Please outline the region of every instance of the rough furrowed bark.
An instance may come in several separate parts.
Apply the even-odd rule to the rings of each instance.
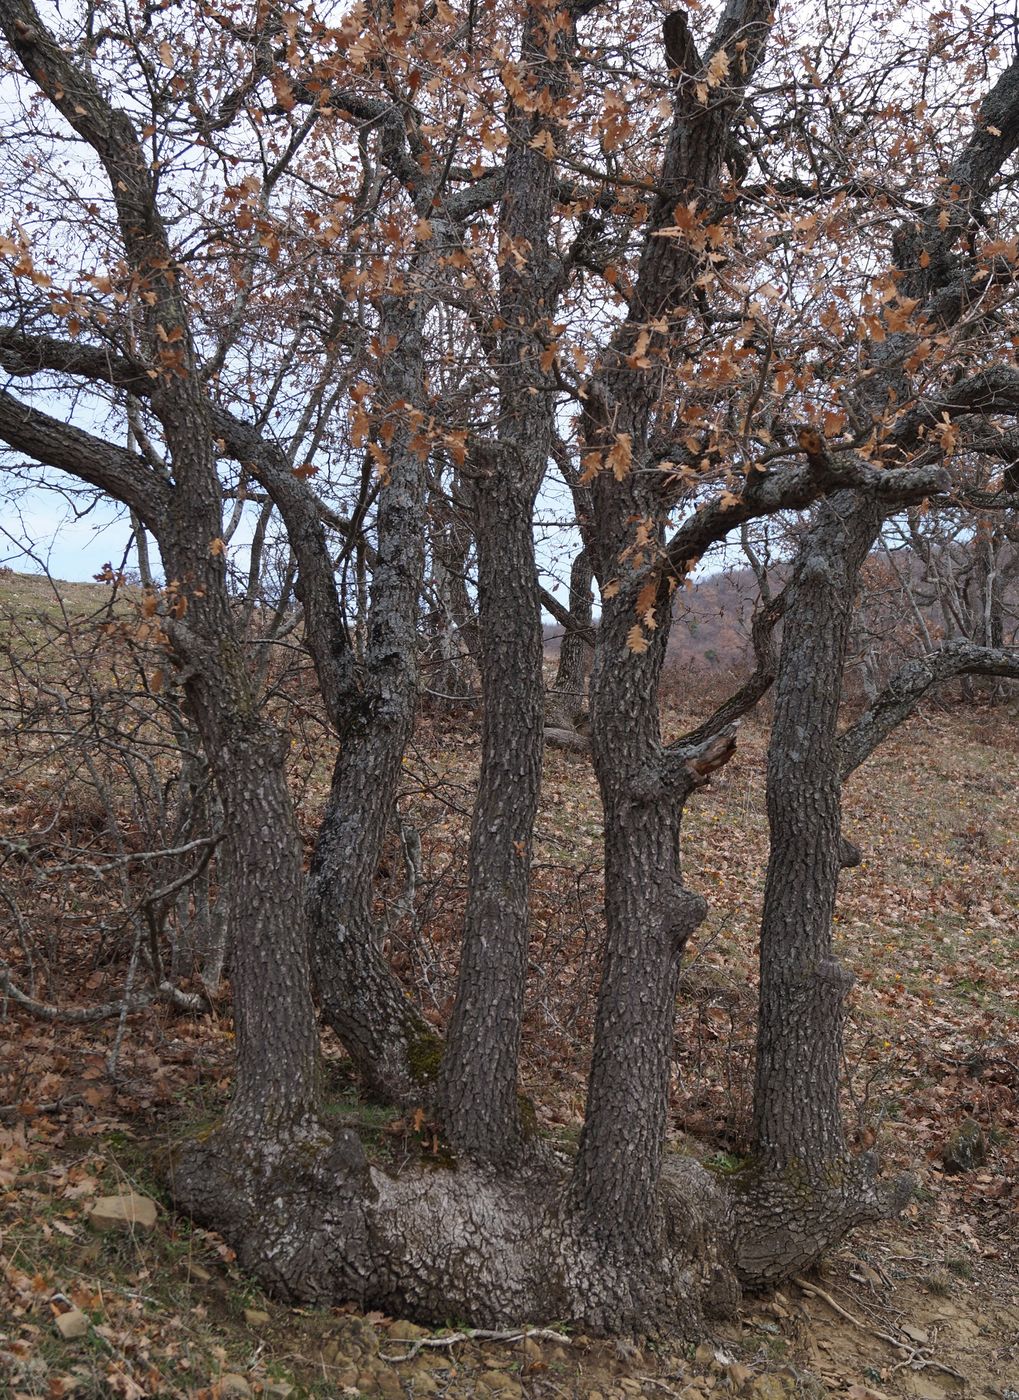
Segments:
[[[457,996],[440,1077],[444,1121],[451,1142],[460,1153],[504,1165],[526,1146],[518,1103],[517,1074],[529,921],[528,892],[532,834],[540,787],[542,742],[541,629],[536,590],[529,500],[516,489],[488,490],[477,534],[482,674],[485,696],[482,732],[482,766],[471,831],[468,873],[468,899]]]
[[[213,1224],[237,1250],[240,1265],[283,1300],[324,1304],[348,1301],[430,1323],[456,1316],[478,1326],[505,1326],[555,1318],[596,1334],[698,1333],[705,1315],[729,1311],[740,1295],[729,1259],[729,1211],[727,1197],[711,1174],[689,1159],[677,1159],[663,1171],[659,1207],[662,1226],[656,1246],[638,1261],[617,1255],[594,1242],[569,1208],[567,1164],[551,1155],[539,1165],[504,1173],[485,1166],[409,1167],[398,1174],[370,1166],[355,1135],[345,1129],[334,1136],[310,1126],[285,1149],[251,1160],[243,1143],[222,1133],[178,1147],[166,1167],[175,1204],[195,1219]]]
[[[772,1282],[807,1265],[857,1222],[900,1210],[909,1191],[905,1181],[881,1189],[876,1182],[877,1160],[868,1154],[852,1159],[845,1141],[839,1102],[842,1035],[846,997],[854,979],[834,954],[832,924],[839,868],[851,858],[841,835],[841,776],[866,754],[895,722],[935,678],[922,667],[903,677],[903,695],[886,694],[841,745],[835,740],[846,644],[860,569],[890,506],[840,491],[823,503],[804,543],[786,608],[768,768],[768,803],[771,843],[761,935],[761,981],[754,1112],[755,1156],[735,1197],[737,1253],[741,1275],[752,1282]],[[905,223],[893,241],[900,289],[924,302],[933,321],[951,321],[960,309],[951,299],[939,309],[938,298],[962,271],[952,250],[960,235],[959,215],[977,201],[1019,138],[1019,65],[1013,63],[985,99],[976,131],[951,169],[952,215],[946,224],[937,201],[922,219]],[[871,346],[872,368],[858,396],[858,408],[877,422],[893,403],[911,404],[914,394],[905,365],[916,336],[902,331]],[[920,412],[906,411],[890,437],[902,448],[915,440]],[[998,377],[973,384],[969,390],[999,408],[998,395],[1012,385]]]
[[[293,917],[303,899],[302,855],[284,767],[284,740],[268,726],[254,723],[234,736],[216,760],[217,778],[225,809],[226,857],[230,869],[244,872],[232,890],[232,922],[236,932],[231,974],[239,1074],[225,1121],[248,1139],[286,1140],[291,1130],[312,1116],[317,1085],[318,1037],[310,991],[310,973],[304,920]]]
[[[499,411],[498,441],[485,449],[474,491],[478,576],[479,661],[484,701],[480,775],[471,828],[464,936],[456,996],[440,1076],[441,1117],[449,1141],[460,1154],[502,1167],[520,1156],[527,1146],[518,1100],[517,1077],[528,941],[530,864],[541,777],[543,730],[542,634],[532,522],[535,497],[547,465],[553,439],[554,380],[542,357],[563,279],[550,241],[555,167],[539,147],[549,119],[538,109],[566,92],[574,27],[568,7],[534,5],[526,11],[521,42],[521,62],[528,71],[532,102],[510,101],[507,120],[511,135],[499,220],[500,264]]]
[[[656,1236],[657,1182],[663,1151],[678,974],[683,948],[707,911],[703,899],[683,887],[679,859],[679,830],[685,789],[671,793],[655,760],[661,756],[656,689],[669,629],[664,625],[643,655],[627,655],[623,638],[632,621],[629,610],[612,599],[605,605],[592,688],[592,750],[605,810],[606,951],[596,1013],[596,1031],[586,1115],[576,1167],[574,1197],[593,1237],[607,1247],[630,1251]],[[609,640],[614,639],[622,657],[612,655]]]
[[[217,476],[207,389],[198,367],[187,302],[158,203],[157,188],[146,151],[128,116],[113,106],[86,66],[78,67],[46,27],[29,0],[5,0],[0,6],[0,26],[24,69],[97,156],[109,181],[126,261],[144,298],[140,302],[139,346],[151,365],[151,407],[161,426],[170,473],[149,472],[132,453],[118,454],[102,487],[134,509],[156,535],[168,581],[161,622],[175,661],[184,672],[188,706],[202,739],[224,809],[227,864],[236,873],[232,978],[237,1042],[236,1088],[224,1125],[234,1139],[271,1147],[292,1137],[312,1115],[316,1086],[317,1030],[310,996],[305,924],[293,911],[301,908],[302,878],[300,849],[287,784],[281,738],[261,717],[227,585],[220,481]],[[69,457],[52,438],[52,421],[40,416],[41,441],[30,449],[42,462],[56,455],[57,463],[88,480],[93,468],[75,454],[81,431],[68,440]]]
[[[606,943],[586,1112],[572,1194],[590,1237],[614,1253],[632,1258],[657,1247],[662,1223],[657,1183],[663,1154],[679,963],[686,941],[705,915],[704,901],[683,886],[679,857],[679,834],[684,800],[698,782],[682,761],[670,762],[660,740],[659,683],[671,618],[671,604],[658,567],[669,506],[647,464],[671,335],[660,326],[685,308],[702,267],[686,240],[656,236],[671,225],[678,204],[704,205],[718,187],[729,124],[743,84],[751,79],[767,39],[771,11],[754,0],[734,0],[724,9],[712,47],[719,53],[740,34],[743,53],[740,79],[716,107],[704,106],[695,97],[700,64],[682,11],[670,14],[665,31],[667,57],[675,85],[673,121],[657,181],[660,191],[651,208],[628,317],[616,331],[587,386],[582,432],[588,457],[603,464],[593,479],[585,545],[603,592],[591,690],[591,749],[605,812]],[[653,369],[640,369],[647,356],[660,359]]]
[[[425,464],[409,410],[424,399],[423,326],[429,303],[423,294],[416,299],[387,297],[380,310],[380,339],[400,348],[381,361],[382,386],[375,410],[397,423],[389,444],[389,471],[379,499],[376,551],[362,693],[341,718],[340,747],[311,869],[309,907],[314,969],[323,1017],[338,1035],[371,1095],[396,1103],[420,1104],[434,1086],[440,1042],[388,967],[372,913],[373,883],[398,790],[403,757],[413,729],[418,683],[416,624],[424,563],[422,524]],[[418,273],[429,271],[431,252],[419,259]]]
[[[733,1213],[733,1263],[739,1281],[750,1290],[764,1290],[811,1266],[858,1225],[898,1216],[912,1195],[913,1183],[908,1176],[887,1183],[878,1181],[879,1162],[875,1154],[864,1153],[855,1158],[845,1154],[820,1174],[792,1164],[780,1174],[769,1173],[752,1163],[729,1179]]]
[[[890,1203],[875,1186],[876,1158],[851,1158],[845,1138],[839,1099],[845,1002],[854,978],[838,959],[833,946],[832,920],[844,847],[841,838],[841,797],[836,735],[845,650],[859,570],[881,526],[881,507],[842,492],[823,503],[805,542],[786,608],[768,764],[767,797],[771,839],[760,946],[761,975],[754,1108],[754,1159],[733,1187],[740,1275],[757,1283],[779,1279],[807,1266],[861,1220],[878,1217]]]

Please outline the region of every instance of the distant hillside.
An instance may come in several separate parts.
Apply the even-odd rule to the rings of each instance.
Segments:
[[[674,601],[674,622],[669,644],[669,657],[675,659],[685,658],[695,663],[727,669],[742,666],[749,655],[751,618],[758,591],[756,579],[749,567],[725,573],[712,574],[677,592]],[[546,651],[557,655],[563,629],[557,624],[547,624],[545,628]]]

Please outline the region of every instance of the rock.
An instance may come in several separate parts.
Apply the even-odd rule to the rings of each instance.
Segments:
[[[87,1334],[90,1326],[90,1321],[86,1314],[78,1309],[73,1309],[57,1315],[54,1320],[57,1330],[65,1340],[77,1339]]]
[[[946,1171],[953,1174],[969,1171],[983,1164],[987,1156],[987,1145],[985,1136],[979,1124],[971,1118],[967,1118],[955,1131],[942,1150],[942,1160]]]
[[[244,1322],[249,1326],[254,1327],[263,1327],[269,1324],[271,1320],[270,1316],[267,1312],[257,1309],[248,1308],[243,1311]]]
[[[714,1362],[715,1356],[715,1348],[710,1342],[702,1342],[697,1347],[694,1356],[694,1363],[700,1370],[705,1370]]]
[[[426,1337],[430,1334],[426,1329],[408,1321],[398,1320],[392,1323],[389,1328],[389,1336],[391,1340],[412,1341]]]
[[[150,1232],[155,1226],[157,1218],[157,1206],[150,1198],[128,1191],[116,1195],[99,1198],[93,1204],[88,1213],[88,1221],[93,1228],[102,1233],[118,1230]]]
[[[751,1384],[748,1394],[754,1400],[786,1400],[790,1392],[785,1383],[776,1375],[762,1375],[756,1377]]]
[[[478,1379],[478,1385],[484,1386],[486,1393],[499,1396],[501,1400],[517,1400],[523,1394],[520,1384],[514,1377],[503,1371],[489,1370],[482,1373]]]
[[[528,1337],[523,1340],[522,1347],[523,1354],[527,1361],[531,1363],[538,1362],[543,1360],[543,1352],[540,1344],[534,1337]]]
[[[354,1389],[358,1388],[359,1374],[356,1367],[352,1365],[340,1366],[331,1379],[339,1389]]]
[[[215,1392],[220,1400],[245,1400],[252,1395],[252,1391],[246,1379],[238,1374],[228,1373],[220,1377]]]
[[[288,1397],[294,1393],[295,1387],[289,1382],[280,1380],[266,1382],[261,1389],[264,1400],[288,1400]]]
[[[914,1343],[921,1346],[926,1345],[929,1341],[929,1335],[925,1330],[912,1324],[902,1324],[902,1332]]]
[[[375,1378],[375,1391],[386,1400],[402,1400],[405,1395],[405,1391],[399,1375],[394,1371],[380,1371]]]

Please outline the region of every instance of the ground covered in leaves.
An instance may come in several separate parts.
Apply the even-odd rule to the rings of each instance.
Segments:
[[[955,706],[918,714],[852,779],[846,791],[847,832],[864,850],[864,864],[845,874],[838,923],[842,954],[858,976],[847,1043],[847,1118],[859,1146],[877,1146],[889,1171],[913,1170],[918,1190],[899,1223],[855,1237],[819,1271],[744,1309],[711,1337],[631,1346],[570,1335],[547,1317],[510,1336],[469,1335],[454,1317],[431,1333],[380,1314],[282,1308],[245,1281],[223,1241],[169,1212],[156,1162],[176,1133],[219,1112],[229,1087],[232,1042],[227,989],[202,1016],[158,1006],[100,1026],[39,1021],[3,999],[0,1047],[0,1396],[173,1397],[436,1396],[746,1397],[751,1400],[815,1397],[1019,1400],[1019,827],[1019,753],[1008,709]],[[730,1171],[746,1150],[752,1063],[756,931],[767,851],[763,798],[766,715],[743,726],[738,757],[690,808],[684,847],[686,879],[709,899],[710,914],[688,953],[677,1012],[670,1147]],[[4,958],[49,1003],[72,1009],[122,996],[130,947],[115,914],[122,887],[88,871],[109,842],[78,773],[70,783],[55,757],[32,770],[5,751],[0,776],[0,837],[6,837],[4,887],[31,921],[4,934]],[[598,970],[601,862],[600,806],[586,759],[550,750],[536,847],[532,959],[522,1076],[544,1130],[568,1148],[579,1130]],[[477,716],[424,716],[406,766],[400,818],[421,837],[421,868],[414,874],[395,835],[380,877],[379,902],[393,963],[437,1026],[445,1022],[453,994],[478,738]],[[401,1116],[359,1103],[342,1051],[324,1037],[331,1115],[358,1128],[376,1158],[391,1165],[440,1147],[424,1112]],[[295,786],[309,844],[327,784],[329,753],[295,745]],[[131,1190],[157,1202],[156,1224],[98,1231],[89,1220],[95,1201]],[[668,709],[666,727],[679,733],[690,716]]]

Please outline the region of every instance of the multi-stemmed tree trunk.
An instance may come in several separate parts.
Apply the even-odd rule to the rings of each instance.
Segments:
[[[892,504],[941,488],[939,471],[828,455],[811,433],[801,443],[807,466],[777,462],[700,507],[666,540],[672,470],[658,471],[662,441],[676,433],[685,381],[673,362],[682,322],[714,266],[676,220],[722,218],[721,173],[734,113],[762,55],[771,9],[757,0],[729,0],[703,64],[679,13],[668,19],[665,43],[676,86],[673,121],[627,311],[583,393],[585,448],[597,464],[584,537],[602,589],[602,619],[592,685],[592,750],[605,808],[607,939],[585,1123],[575,1167],[528,1148],[517,1098],[517,1060],[526,959],[528,869],[542,755],[541,635],[530,514],[554,436],[556,304],[564,269],[551,236],[559,105],[570,89],[573,24],[589,5],[533,6],[525,14],[522,62],[513,73],[508,160],[467,196],[475,212],[501,200],[496,440],[471,442],[485,695],[482,774],[472,829],[464,957],[438,1100],[458,1169],[373,1171],[353,1133],[327,1133],[317,1115],[316,1054],[300,845],[287,790],[282,738],[262,719],[226,584],[215,445],[244,463],[278,507],[297,560],[306,634],[327,711],[344,745],[314,878],[321,985],[334,1008],[350,997],[330,959],[359,958],[351,1045],[381,1093],[415,1094],[414,1027],[384,966],[370,924],[371,881],[412,709],[420,541],[411,538],[422,482],[405,429],[426,386],[420,361],[425,301],[379,299],[379,318],[389,324],[377,411],[389,415],[390,484],[381,501],[373,610],[362,677],[355,677],[317,499],[286,457],[212,402],[158,204],[155,173],[131,124],[48,32],[29,0],[0,0],[0,24],[20,63],[103,164],[115,201],[138,320],[137,343],[115,356],[108,345],[0,333],[0,352],[19,374],[54,368],[144,396],[161,428],[167,471],[0,392],[0,437],[26,455],[72,472],[127,504],[158,540],[169,579],[163,624],[216,780],[235,880],[233,980],[237,1039],[236,1091],[221,1128],[178,1152],[172,1185],[178,1204],[227,1233],[246,1267],[285,1296],[327,1302],[351,1298],[426,1319],[462,1315],[482,1323],[553,1314],[601,1330],[694,1321],[702,1299],[732,1297],[730,1205],[701,1169],[662,1169],[676,982],[683,947],[705,906],[683,883],[678,844],[685,800],[734,749],[721,714],[683,742],[663,744],[657,702],[672,586],[704,549],[753,517],[806,506],[827,492],[788,602],[770,802],[776,835],[767,932],[795,975],[766,978],[761,1040],[773,1066],[757,1099],[763,1169],[797,1178],[790,1133],[799,1129],[802,1161],[845,1169],[833,1066],[840,971],[831,956],[829,915],[839,863],[838,778],[895,709],[874,710],[856,746],[835,739],[839,669],[853,582],[874,524]],[[327,97],[379,132],[382,157],[414,193],[416,214],[441,249],[447,166],[435,162],[412,112],[358,90]],[[737,1263],[755,1281],[806,1259],[764,1216],[764,1246],[747,1250],[746,1192],[738,1198]],[[823,1074],[816,1102],[796,1104],[813,1034]],[[800,1239],[816,1245],[814,1198],[798,1202]],[[975,406],[956,385],[933,418]],[[801,886],[800,908],[785,910],[780,873]],[[1012,130],[1018,123],[992,109],[985,132]],[[790,736],[810,725],[817,745],[797,752]],[[808,862],[791,850],[808,823]],[[312,99],[326,106],[326,80],[317,75]],[[378,1044],[395,1024],[394,1057]]]

